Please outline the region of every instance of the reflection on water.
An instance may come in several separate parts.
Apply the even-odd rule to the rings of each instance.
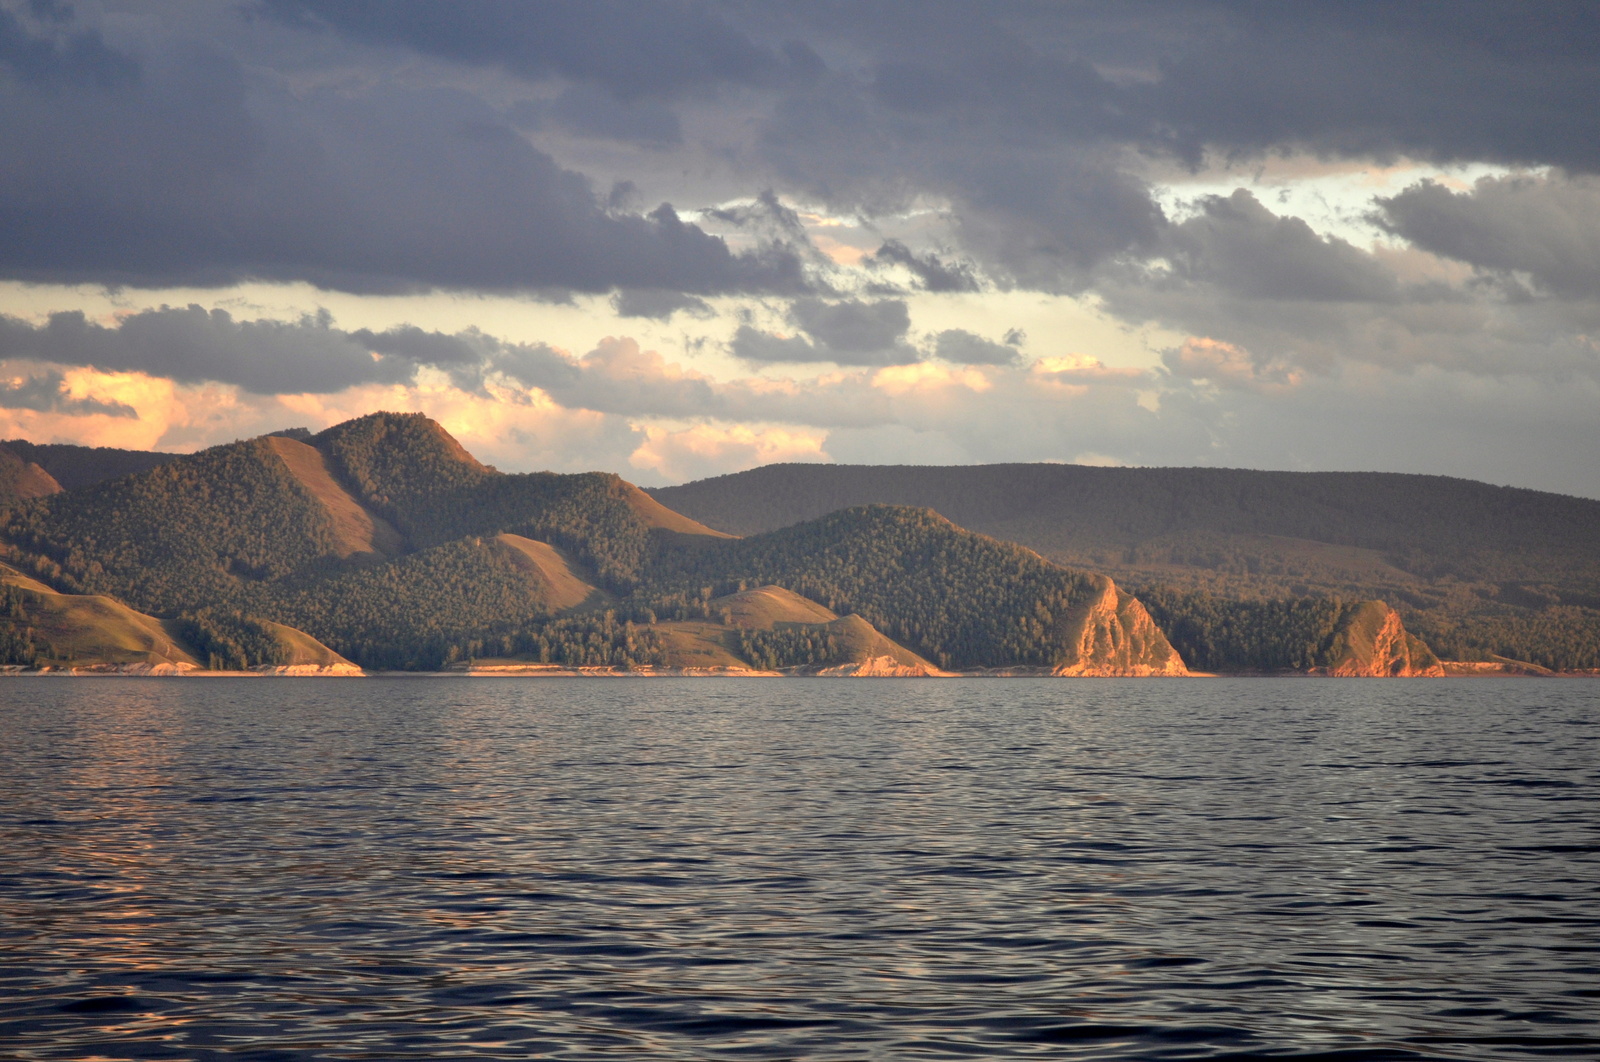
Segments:
[[[1600,684],[1577,681],[975,681],[41,680],[0,683],[0,1052],[19,1059],[860,1058],[1060,1057],[1148,1059],[1600,1057],[1600,800]]]

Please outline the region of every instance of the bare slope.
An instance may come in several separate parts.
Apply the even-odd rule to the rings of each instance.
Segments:
[[[921,677],[946,674],[926,660],[888,638],[860,615],[839,616],[827,608],[776,585],[765,585],[710,600],[708,610],[717,620],[667,622],[656,626],[667,650],[669,667],[747,669],[807,675]]]
[[[732,626],[748,629],[771,629],[781,623],[828,623],[839,618],[835,613],[825,607],[777,585],[766,585],[715,599],[712,603],[714,609],[727,615],[727,623]]]
[[[611,596],[587,580],[569,556],[551,545],[514,534],[502,533],[493,539],[519,566],[537,580],[544,599],[552,611],[559,612],[588,605],[593,606],[607,602]]]
[[[1445,673],[1438,659],[1428,647],[1406,630],[1398,613],[1381,601],[1366,601],[1350,606],[1340,620],[1325,656],[1326,661],[1315,673],[1344,677],[1442,677]]]
[[[364,554],[397,555],[405,550],[404,539],[389,522],[369,512],[335,480],[322,453],[307,444],[281,436],[268,436],[262,442],[282,460],[292,476],[325,511],[330,521],[336,555],[343,558]]]

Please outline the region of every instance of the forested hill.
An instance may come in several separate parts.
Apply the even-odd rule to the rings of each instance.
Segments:
[[[7,451],[24,461],[36,464],[49,474],[63,489],[71,490],[136,472],[144,471],[175,459],[182,455],[172,453],[62,444],[37,444],[23,440],[0,440],[0,450]]]
[[[1600,667],[1600,501],[1433,476],[1374,473],[1306,473],[1194,468],[1106,468],[1050,464],[937,467],[785,464],[653,491],[659,501],[712,527],[740,535],[765,531],[859,504],[893,504],[929,507],[962,526],[1030,547],[1058,563],[1103,571],[1139,592],[1162,590],[1208,595],[1208,614],[1224,599],[1382,598],[1399,606],[1407,624],[1449,658],[1490,652],[1558,667]]]
[[[869,661],[835,659],[839,652],[958,668],[1031,668],[1075,674],[1179,674],[1184,666],[1141,605],[1102,576],[1065,570],[1026,550],[965,530],[925,510],[870,507],[770,536],[734,539],[669,509],[614,474],[504,474],[475,460],[440,425],[419,414],[379,413],[319,432],[283,432],[174,458],[140,472],[63,491],[15,491],[0,512],[0,560],[40,587],[15,590],[0,621],[0,664],[83,659],[96,639],[52,619],[103,598],[138,613],[122,625],[183,632],[191,649],[253,666],[269,664],[277,627],[291,628],[365,667],[431,669],[484,658],[577,666],[694,666],[694,661],[785,667],[878,666]],[[779,586],[856,620],[829,631],[776,629],[757,635],[731,624],[718,604],[753,584]]]

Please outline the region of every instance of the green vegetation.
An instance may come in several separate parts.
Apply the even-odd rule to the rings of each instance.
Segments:
[[[196,650],[212,670],[243,670],[262,665],[274,666],[290,663],[290,652],[276,631],[265,622],[241,612],[201,609],[180,615],[175,625],[175,633]]]
[[[1062,649],[1057,636],[1068,611],[1094,589],[1089,575],[1057,568],[1025,549],[964,531],[931,511],[901,507],[873,506],[845,510],[805,524],[746,539],[685,541],[663,540],[650,567],[651,579],[641,594],[656,613],[673,617],[736,587],[740,580],[781,585],[838,613],[857,613],[888,637],[944,668],[1016,665],[1050,666],[1057,663]]]
[[[1167,630],[1191,667],[1261,667],[1267,661],[1304,660],[1314,599],[1381,599],[1394,604],[1408,627],[1449,659],[1476,659],[1495,653],[1557,669],[1600,668],[1600,501],[1431,476],[1366,473],[1297,473],[1218,469],[1127,469],[1035,464],[957,467],[777,465],[652,492],[659,500],[718,529],[743,534],[764,532],[845,507],[874,503],[928,506],[966,527],[1031,547],[1057,563],[1105,572],[1146,602],[1159,595],[1193,596],[1185,631]],[[1291,626],[1288,634],[1257,637],[1280,617]]]
[[[178,454],[65,444],[37,444],[23,440],[7,440],[0,443],[0,448],[12,453],[25,462],[36,463],[66,490],[74,490],[107,480],[147,470],[177,458]]]
[[[515,657],[571,666],[666,666],[692,643],[713,656],[769,668],[824,667],[864,651],[825,610],[859,616],[863,628],[944,668],[1058,666],[1075,654],[1089,608],[1113,627],[1133,619],[1108,609],[1104,579],[1052,564],[1030,549],[969,532],[925,507],[862,505],[743,539],[718,538],[661,509],[613,474],[502,474],[473,460],[440,426],[418,415],[374,414],[287,445],[252,439],[165,461],[142,472],[12,504],[5,517],[0,551],[9,562],[69,595],[104,594],[150,616],[113,617],[86,599],[51,604],[119,635],[46,634],[32,618],[0,617],[0,652],[17,660],[104,644],[125,656],[174,636],[214,666],[243,667],[287,663],[292,653],[276,624],[290,625],[366,668],[433,669],[470,660]],[[1423,578],[1416,529],[1400,535],[1398,514],[1360,543],[1272,537],[1331,508],[1326,496],[1299,509],[1252,492],[1248,473],[1229,473],[1233,500],[1204,504],[1174,486],[1159,506],[1147,494],[1101,501],[1082,521],[1099,528],[1101,548],[1121,534],[1117,563],[1143,587],[1136,591],[1190,666],[1204,670],[1300,670],[1327,665],[1348,601],[1379,597],[1396,603],[1411,630],[1454,657],[1497,654],[1555,667],[1600,667],[1600,589],[1586,599],[1581,578],[1534,580],[1524,568],[1527,555],[1565,556],[1578,574],[1577,547],[1598,534],[1586,525],[1523,541],[1521,551],[1487,549],[1510,516],[1491,513],[1457,539],[1485,546],[1474,572],[1496,574],[1498,583],[1468,582],[1454,573]],[[1019,506],[1000,497],[1020,484],[991,473],[979,500],[1001,518],[1014,519]],[[1175,531],[1187,512],[1204,527],[1185,539]],[[373,529],[382,526],[382,547],[349,545]],[[1103,641],[1129,637],[1130,626],[1095,635]],[[1153,471],[1067,469],[1072,475]],[[1444,519],[1424,506],[1423,527]],[[1158,470],[1170,487],[1183,470]],[[736,600],[721,597],[766,583]]]
[[[33,627],[27,623],[26,594],[16,586],[6,584],[0,587],[0,665],[14,665],[35,666],[41,654],[35,641],[36,633]]]
[[[1284,600],[1235,600],[1203,592],[1182,592],[1164,588],[1146,588],[1137,596],[1191,669],[1206,671],[1247,671],[1306,670],[1323,664],[1345,606],[1336,598],[1304,598]]]
[[[251,599],[250,584],[277,579],[314,565],[333,552],[334,540],[330,518],[260,439],[216,447],[137,474],[38,500],[14,511],[4,534],[14,543],[59,565],[58,588],[72,593],[109,594],[147,612],[169,615],[208,607],[239,608]]]
[[[757,669],[772,670],[795,667],[816,667],[842,662],[844,655],[841,639],[825,625],[787,625],[767,630],[757,629],[739,630],[738,635],[738,655]]]

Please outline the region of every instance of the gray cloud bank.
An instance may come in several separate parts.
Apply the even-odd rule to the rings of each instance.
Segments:
[[[110,13],[97,3],[0,8],[0,132],[10,163],[0,170],[0,274],[17,279],[145,285],[227,284],[247,276],[368,292],[429,288],[804,293],[800,252],[776,243],[738,251],[667,210],[619,213],[592,181],[520,133],[550,129],[618,145],[646,185],[681,166],[705,168],[708,150],[743,173],[746,196],[772,187],[870,213],[927,193],[949,199],[969,263],[884,244],[877,258],[907,268],[928,291],[973,290],[975,262],[1003,284],[1081,290],[1108,258],[1158,254],[1168,226],[1126,152],[1194,161],[1202,154],[1305,150],[1333,155],[1557,165],[1577,174],[1600,169],[1600,8],[1551,0],[1531,19],[1522,3],[1081,3],[735,3],[501,0],[393,4],[282,0]],[[1444,207],[1420,194],[1390,206],[1402,228],[1423,232]],[[740,107],[743,144],[700,145],[697,131]],[[1478,194],[1484,212],[1514,209],[1510,198]],[[1456,241],[1493,233],[1444,221]]]

